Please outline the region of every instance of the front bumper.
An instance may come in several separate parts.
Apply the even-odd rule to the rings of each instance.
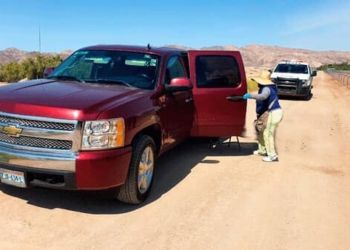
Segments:
[[[310,86],[303,87],[299,86],[293,86],[287,85],[289,86],[283,85],[277,85],[277,94],[281,96],[307,96],[310,94],[311,88]]]
[[[280,96],[308,96],[310,95],[312,86],[311,83],[308,85],[303,85],[303,81],[293,78],[294,79],[286,78],[278,78],[273,80],[273,81],[276,85],[277,89],[277,94]]]
[[[0,147],[0,168],[2,169],[15,171],[23,173],[25,181],[26,187],[39,186],[60,189],[96,190],[120,186],[124,183],[127,176],[131,155],[131,146],[123,148],[111,150],[97,151],[84,151],[69,155],[51,155],[24,153],[19,150],[14,150],[8,151]]]

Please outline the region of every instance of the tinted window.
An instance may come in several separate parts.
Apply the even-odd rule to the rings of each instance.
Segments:
[[[179,77],[186,77],[185,71],[179,57],[173,57],[171,58],[170,58],[167,65],[166,74],[165,84],[170,84],[171,79]]]
[[[220,88],[235,87],[239,85],[241,81],[239,69],[238,64],[235,58],[230,56],[198,56],[195,61],[196,65],[196,79],[198,88]]]

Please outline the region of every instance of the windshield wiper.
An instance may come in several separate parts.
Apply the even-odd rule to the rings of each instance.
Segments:
[[[56,76],[51,76],[46,78],[48,79],[52,79],[65,80],[69,80],[76,81],[84,83],[84,81],[80,79],[73,76],[58,75]]]
[[[122,80],[105,79],[94,79],[92,80],[86,80],[86,82],[92,83],[96,82],[97,83],[113,83],[123,85],[129,87],[135,87],[130,84]]]

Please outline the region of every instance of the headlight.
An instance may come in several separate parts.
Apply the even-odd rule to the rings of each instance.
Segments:
[[[118,119],[105,120],[85,121],[84,125],[82,143],[82,149],[102,149],[115,148],[124,146],[125,131],[124,118],[116,118]]]
[[[305,87],[309,85],[310,81],[308,80],[300,80],[302,88],[303,87]]]

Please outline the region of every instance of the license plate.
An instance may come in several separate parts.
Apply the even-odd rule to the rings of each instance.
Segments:
[[[6,184],[14,186],[26,188],[26,184],[24,174],[23,172],[9,170],[0,168],[0,178],[1,182]]]

